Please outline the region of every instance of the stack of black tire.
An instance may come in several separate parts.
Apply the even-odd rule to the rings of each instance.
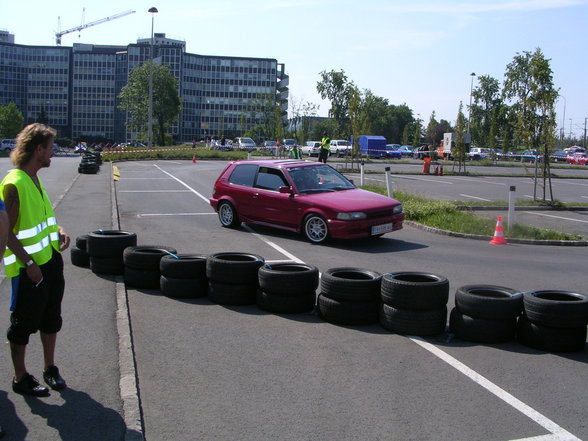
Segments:
[[[90,267],[90,257],[87,251],[87,246],[88,234],[76,237],[75,241],[75,245],[70,247],[70,251],[71,263],[76,266],[83,267]]]
[[[519,291],[506,287],[491,285],[467,285],[457,289],[455,295],[455,306],[450,315],[450,332],[460,339],[466,341],[482,343],[502,343],[514,340],[516,333],[517,318],[523,311],[523,296]]]
[[[207,259],[206,268],[206,274],[208,281],[208,298],[213,302],[224,305],[246,305],[255,304],[258,287],[258,274],[259,268],[265,264],[265,260],[260,256],[254,254],[233,252],[211,254]]]
[[[449,290],[449,282],[444,276],[419,272],[399,272],[397,273],[384,275],[382,279],[381,294],[382,303],[380,311],[380,324],[387,330],[400,334],[420,336],[428,336],[440,334],[445,331],[447,319],[447,305]]]
[[[588,319],[588,296],[574,292],[546,290],[524,293],[523,298],[524,314],[519,318],[517,326],[517,338],[520,343],[532,348],[553,352],[574,352],[583,350],[586,343]]]
[[[172,254],[177,254],[177,250],[173,248],[159,245],[144,245],[142,246],[132,246],[125,248],[123,253],[124,271],[124,280],[126,284],[137,288],[152,289],[160,290],[160,261],[164,256]]]
[[[182,298],[186,299],[191,298],[203,297],[207,295],[208,283],[206,276],[206,268],[207,256],[192,254],[179,254],[177,255],[166,255],[161,258],[160,263],[160,289],[165,296],[173,298]]]
[[[99,170],[99,168],[102,163],[101,155],[100,152],[92,152],[88,151],[83,153],[80,163],[78,167],[78,172],[84,174],[96,174]]]
[[[89,258],[91,271],[97,274],[118,275],[124,274],[124,266],[123,253],[125,248],[137,245],[137,237],[135,233],[118,230],[98,230],[88,234],[87,243],[87,251]]]
[[[372,270],[342,267],[330,269],[322,273],[320,283],[321,291],[317,299],[317,307],[319,315],[327,322],[342,325],[365,325],[377,323],[380,304],[381,274]]]
[[[271,265],[267,264],[259,268],[258,274],[259,282],[259,289],[257,293],[257,305],[262,309],[270,312],[287,314],[294,313],[301,313],[313,310],[316,302],[316,292],[319,282],[319,273],[316,267],[309,265],[297,263],[279,263]]]

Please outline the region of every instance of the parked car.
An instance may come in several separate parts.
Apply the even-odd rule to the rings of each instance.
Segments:
[[[404,145],[400,146],[398,150],[399,150],[402,156],[412,156],[412,152],[413,150],[412,146],[408,145]]]
[[[555,150],[555,152],[554,150],[550,156],[552,162],[567,162],[567,158],[568,154],[566,151],[562,150]]]
[[[14,139],[2,139],[0,142],[0,150],[7,152],[9,152],[13,150],[16,146],[16,140]]]
[[[215,182],[210,204],[218,214],[221,225],[225,227],[236,227],[243,222],[273,227],[300,233],[313,243],[321,243],[330,237],[344,239],[376,237],[402,228],[404,215],[401,203],[393,199],[355,187],[353,183],[329,165],[321,163],[296,160],[257,160],[253,161],[229,163]]]
[[[351,145],[349,141],[345,140],[331,140],[330,145],[330,155],[335,155],[341,157],[351,152]]]
[[[303,155],[314,156],[319,156],[321,143],[317,141],[308,141],[300,148],[302,156]]]
[[[264,145],[260,149],[273,151],[276,147],[277,144],[276,141],[272,141],[270,140],[268,141],[264,141]]]
[[[569,153],[579,152],[584,153],[586,152],[585,148],[578,146],[575,145],[564,149],[564,151],[565,151]]]
[[[432,157],[432,159],[436,159],[437,155],[436,149],[431,152],[428,145],[422,145],[422,146],[414,148],[412,151],[412,155],[414,159],[423,159],[426,157]]]
[[[468,153],[466,155],[468,159],[473,160],[478,160],[485,159],[489,157],[492,151],[488,148],[474,147],[472,147]]]
[[[250,151],[254,151],[258,148],[257,147],[256,143],[250,138],[246,137],[237,137],[235,140],[236,145],[238,150]]]
[[[588,165],[588,155],[585,153],[577,152],[567,156],[567,161],[569,164],[576,165]]]
[[[391,159],[401,159],[402,155],[400,151],[399,152],[400,145],[398,144],[387,144],[386,147],[385,153],[384,157]]]
[[[533,163],[537,161],[540,162],[543,160],[543,156],[539,154],[538,150],[532,149],[530,150],[526,150],[521,154],[520,159],[521,162],[529,162]]]

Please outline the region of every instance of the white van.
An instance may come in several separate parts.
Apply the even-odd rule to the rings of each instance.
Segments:
[[[257,148],[256,144],[251,138],[245,137],[237,137],[236,140],[237,148],[240,150],[251,151],[255,151]]]

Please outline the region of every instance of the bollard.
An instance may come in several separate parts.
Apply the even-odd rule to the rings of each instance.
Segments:
[[[515,222],[515,196],[516,186],[510,186],[509,192],[508,203],[507,229],[509,229],[513,227]]]
[[[393,196],[393,191],[392,184],[390,178],[390,167],[385,167],[385,171],[386,183],[387,193],[388,197],[392,198]]]
[[[364,161],[362,158],[360,165],[360,186],[363,186],[364,184]]]

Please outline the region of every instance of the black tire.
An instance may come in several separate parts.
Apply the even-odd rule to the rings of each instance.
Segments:
[[[241,223],[237,211],[231,203],[227,201],[221,201],[218,206],[218,214],[219,220],[222,226],[226,228],[234,228],[238,227]]]
[[[272,313],[287,314],[292,314],[308,312],[314,309],[316,298],[315,291],[308,292],[295,296],[284,296],[267,293],[261,290],[258,290],[256,298],[257,305],[262,309]]]
[[[132,246],[136,246],[137,242],[137,237],[135,233],[118,230],[98,230],[88,234],[87,245],[87,251],[90,256],[101,257],[120,257],[121,261],[122,261],[123,252],[126,247]]]
[[[204,297],[207,295],[208,285],[208,281],[204,278],[195,278],[191,279],[183,278],[177,278],[167,277],[162,275],[160,278],[160,289],[165,296],[173,298],[186,298],[184,299],[193,298]]]
[[[329,236],[327,223],[320,215],[316,214],[308,214],[304,219],[302,229],[304,236],[312,243],[317,244],[325,242]]]
[[[377,323],[378,319],[379,302],[341,302],[319,294],[317,301],[318,311],[321,318],[330,323],[341,325],[367,325]]]
[[[522,313],[523,307],[523,296],[521,292],[510,288],[492,285],[466,285],[457,289],[455,295],[455,303],[461,313],[471,317],[492,320],[512,319],[517,317]]]
[[[379,302],[381,287],[381,274],[371,270],[356,268],[341,267],[329,269],[321,274],[321,294],[332,299],[344,302]]]
[[[304,295],[309,292],[315,292],[319,283],[319,271],[315,266],[298,263],[281,263],[272,265],[266,264],[259,268],[258,274],[260,290],[270,294],[282,296],[291,296]]]
[[[564,328],[574,328],[588,325],[588,297],[582,294],[566,291],[548,290],[525,293],[523,297],[524,310],[527,317],[531,322],[549,327]]]
[[[76,247],[82,250],[87,251],[87,247],[88,235],[86,234],[87,235],[83,235],[76,237],[75,244]]]
[[[189,254],[177,254],[176,256],[166,255],[161,258],[160,263],[160,271],[161,275],[169,278],[184,279],[206,279],[206,266],[207,256],[203,255]]]
[[[122,256],[118,257],[102,257],[94,256],[90,255],[90,268],[94,274],[116,275],[120,275],[124,274],[124,263],[122,259]]]
[[[177,250],[171,247],[156,245],[146,245],[144,246],[134,246],[126,248],[123,253],[123,258],[125,265],[137,269],[155,271],[159,272],[161,258],[170,254],[177,254]]]
[[[450,312],[450,332],[460,339],[466,341],[482,343],[502,343],[510,341],[515,338],[516,328],[516,318],[512,318],[500,320],[495,320],[472,317],[463,313],[456,307]]]
[[[551,352],[574,352],[583,351],[586,345],[587,330],[586,326],[570,328],[558,328],[550,327],[533,323],[524,315],[519,317],[517,325],[517,340],[524,345],[539,350]]]
[[[250,305],[256,303],[257,284],[249,285],[236,285],[217,282],[208,280],[208,298],[214,302],[223,305]]]
[[[220,282],[224,284],[243,285],[258,285],[258,271],[260,267],[264,265],[265,261],[262,257],[254,254],[233,252],[227,252],[223,253],[218,253],[211,255],[207,258],[206,269],[206,275],[209,280]]]
[[[73,246],[70,250],[71,263],[76,266],[81,267],[90,267],[90,258],[86,251],[77,247],[78,246]]]
[[[160,290],[160,275],[159,270],[156,271],[152,270],[140,269],[136,269],[125,265],[124,272],[124,280],[125,284],[136,288],[153,289]]]
[[[432,310],[417,310],[399,309],[382,303],[380,311],[380,324],[386,329],[392,332],[405,335],[424,336],[429,336],[441,334],[445,331],[447,318],[447,310],[446,306]]]
[[[386,304],[396,308],[414,310],[436,310],[446,305],[448,300],[449,292],[449,283],[447,278],[438,275],[420,272],[399,272],[392,274],[385,274],[382,279],[382,301]]]

